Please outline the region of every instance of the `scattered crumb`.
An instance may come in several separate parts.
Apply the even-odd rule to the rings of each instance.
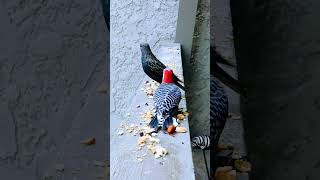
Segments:
[[[124,132],[123,131],[119,131],[118,134],[120,136],[124,134]]]

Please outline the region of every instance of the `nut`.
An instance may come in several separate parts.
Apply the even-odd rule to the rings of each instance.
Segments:
[[[175,131],[179,133],[183,133],[187,132],[187,129],[184,127],[176,127]]]
[[[169,134],[173,134],[175,131],[176,127],[174,125],[170,125],[167,129],[167,131]]]

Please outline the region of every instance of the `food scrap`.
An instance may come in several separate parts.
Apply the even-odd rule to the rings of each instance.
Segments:
[[[187,131],[188,130],[184,127],[178,127],[180,126],[176,127],[175,131],[178,133],[186,133]]]
[[[174,134],[176,129],[174,125],[170,125],[167,129],[167,132],[170,134]]]

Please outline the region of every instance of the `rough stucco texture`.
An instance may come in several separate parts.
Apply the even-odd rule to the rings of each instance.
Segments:
[[[178,9],[178,0],[172,0],[168,1],[162,0],[147,1],[143,0],[118,0],[116,1],[111,1],[111,20],[110,47],[111,45],[110,54],[111,62],[110,66],[111,96],[111,111],[120,114],[126,112],[131,99],[143,78],[144,74],[141,64],[140,43],[145,42],[149,43],[153,51],[161,41],[174,41]],[[127,92],[133,92],[130,94]]]
[[[106,40],[106,30],[99,1],[41,1],[7,0],[0,3],[0,20],[1,24],[0,33],[0,136],[1,143],[0,150],[0,169],[1,179],[23,179],[27,180],[44,179],[69,179],[79,177],[79,179],[93,179],[98,173],[103,173],[103,169],[98,169],[87,163],[93,160],[105,161],[107,157],[106,142],[107,133],[106,128],[106,115],[100,114],[107,109],[105,98],[102,102],[97,98],[95,87],[105,79],[105,64],[107,44]],[[80,145],[81,139],[89,136],[94,136],[99,140],[99,144],[92,149],[88,149]],[[58,163],[64,164],[65,172],[57,172],[55,168]],[[70,173],[76,169],[82,170],[78,175]],[[91,114],[93,119],[88,119]],[[94,104],[101,106],[96,108]]]
[[[245,3],[241,12],[245,16],[241,22],[241,62],[239,74],[241,79],[248,86],[249,103],[243,106],[248,147],[248,153],[254,164],[254,170],[252,179],[267,180],[280,180],[284,179],[297,180],[320,180],[319,167],[320,158],[319,154],[320,148],[319,144],[320,136],[320,108],[319,104],[320,100],[320,60],[320,44],[320,26],[318,22],[320,15],[320,1],[314,0],[298,1],[278,0],[274,1],[252,0]]]

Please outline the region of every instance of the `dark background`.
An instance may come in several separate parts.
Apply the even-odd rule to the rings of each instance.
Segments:
[[[254,165],[251,179],[258,180],[316,180],[320,179],[319,171],[320,165],[319,143],[320,133],[320,102],[320,26],[319,22],[320,14],[320,1],[312,0],[299,1],[295,0],[276,0],[272,1],[260,0],[237,1],[233,0],[232,5],[233,19],[236,32],[236,41],[240,80],[247,86],[249,95],[249,102],[241,106],[244,119],[249,156]]]
[[[100,1],[70,0],[46,1],[5,0],[0,2],[0,143],[0,179],[10,180],[19,179],[29,180],[42,179],[93,179],[107,176],[107,166],[103,167],[98,166],[96,161],[107,164],[109,157],[109,125],[108,121],[109,103],[109,92],[100,93],[97,89],[101,86],[108,90],[109,70],[109,35],[105,24]],[[79,142],[90,137],[96,138],[96,145],[90,146],[85,146]]]

